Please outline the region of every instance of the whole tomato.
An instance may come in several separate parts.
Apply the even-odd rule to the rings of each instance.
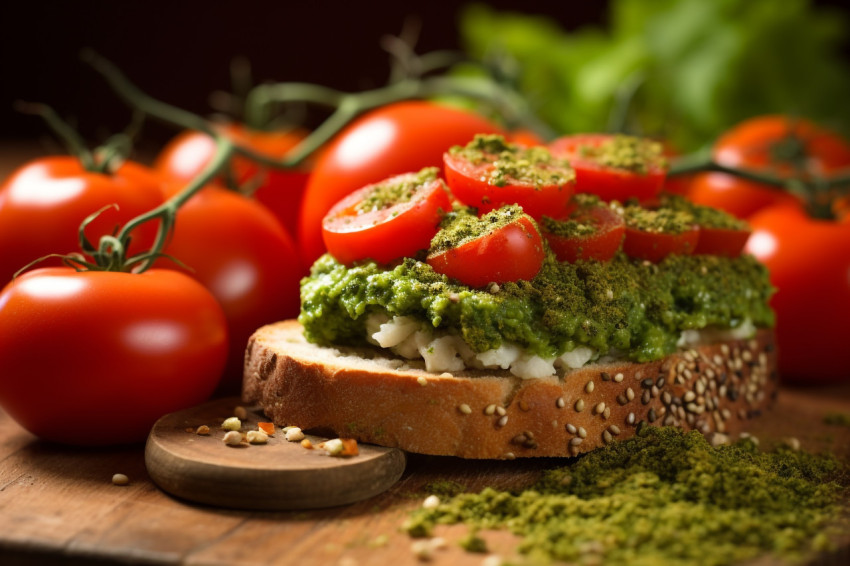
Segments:
[[[129,220],[158,206],[163,202],[162,183],[156,174],[145,166],[127,161],[112,174],[86,171],[77,157],[65,156],[37,158],[16,170],[0,188],[0,285],[5,285],[16,272],[31,262],[49,254],[65,254],[79,250],[78,232],[80,225],[86,217],[109,205],[85,230],[86,238],[96,247],[101,235],[110,235]],[[154,240],[157,227],[152,223],[144,223],[133,235],[128,256],[148,249]],[[39,266],[60,265],[60,260],[54,258],[39,264]]]
[[[43,439],[75,445],[105,445],[142,442],[159,416],[206,401],[217,385],[226,359],[227,331],[223,312],[213,296],[203,286],[180,272],[154,269],[140,274],[119,272],[81,271],[60,266],[33,270],[10,282],[0,293],[0,405],[27,430]]]
[[[291,235],[296,233],[299,208],[309,175],[310,163],[296,169],[262,168],[255,162],[237,155],[231,162],[232,172],[238,185],[260,181],[252,196],[268,207]],[[155,160],[154,168],[168,178],[178,181],[188,181],[197,176],[213,157],[216,145],[211,137],[199,131],[183,131],[166,144]],[[235,141],[262,155],[276,159],[282,158],[307,135],[306,131],[298,129],[275,131],[263,131],[250,129],[240,124],[230,123],[223,127],[223,131]]]
[[[713,149],[713,159],[722,166],[756,170],[775,176],[803,175],[828,176],[843,168],[850,167],[850,145],[838,135],[803,119],[779,115],[768,115],[750,119],[734,127],[718,138]],[[695,202],[724,210],[740,218],[747,218],[761,209],[775,204],[799,202],[797,198],[779,189],[724,173],[711,172],[697,175],[690,189],[689,197]]]
[[[503,133],[499,127],[476,114],[428,102],[418,101],[407,101],[388,105],[366,113],[343,129],[330,143],[318,158],[305,190],[298,223],[298,239],[304,262],[311,263],[325,251],[322,236],[322,220],[333,205],[351,192],[391,176],[419,170],[425,167],[441,167],[443,153],[454,145],[465,145],[478,133]]]
[[[301,264],[295,244],[272,213],[262,204],[233,191],[207,185],[178,209],[173,233],[164,252],[181,263],[159,259],[156,266],[183,271],[204,285],[222,305],[227,321],[230,339],[227,369],[218,393],[237,394],[241,386],[245,347],[251,334],[262,325],[297,316],[300,307],[299,284],[306,271]]]
[[[847,346],[846,320],[850,317],[850,224],[810,218],[798,205],[772,206],[752,216],[749,221],[753,230],[745,249],[768,267],[772,284],[778,289],[770,302],[776,312],[776,326],[780,375],[784,381],[800,383],[828,383],[848,379],[847,361],[841,354]]]

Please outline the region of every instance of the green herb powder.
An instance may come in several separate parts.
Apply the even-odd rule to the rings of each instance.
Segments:
[[[436,508],[415,510],[404,527],[411,536],[429,536],[437,524],[466,524],[474,534],[481,529],[507,529],[520,537],[518,551],[535,564],[558,560],[572,563],[639,566],[693,564],[708,566],[736,563],[770,553],[791,561],[830,548],[831,537],[849,525],[842,516],[840,503],[847,494],[848,468],[832,456],[808,454],[785,447],[762,453],[750,439],[714,448],[697,432],[684,433],[674,428],[645,427],[636,437],[600,448],[571,465],[547,471],[533,486],[515,493],[486,488],[481,493],[463,493],[441,502]]]

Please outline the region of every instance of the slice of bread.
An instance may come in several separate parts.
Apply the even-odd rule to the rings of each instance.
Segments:
[[[754,338],[695,346],[650,363],[591,364],[558,377],[523,380],[505,371],[467,371],[451,374],[428,373],[419,363],[394,357],[376,348],[322,347],[306,342],[299,322],[290,320],[258,328],[247,345],[242,401],[259,405],[273,422],[424,454],[456,456],[466,458],[500,458],[573,456],[633,435],[641,425],[669,425],[698,430],[707,435],[737,433],[772,403],[777,391],[776,357],[772,330],[759,330]]]

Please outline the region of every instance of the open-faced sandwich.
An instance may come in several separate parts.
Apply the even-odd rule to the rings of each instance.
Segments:
[[[735,433],[772,401],[776,386],[773,315],[768,303],[772,291],[765,268],[741,251],[748,234],[746,226],[730,216],[660,192],[664,179],[660,147],[646,140],[619,136],[595,136],[545,148],[513,146],[497,136],[481,136],[446,153],[444,178],[436,168],[398,176],[354,192],[335,206],[324,220],[323,230],[328,253],[316,262],[301,288],[300,318],[259,328],[247,346],[243,398],[260,405],[273,421],[418,453],[478,458],[573,456],[627,436],[646,425],[667,425],[719,434]]]

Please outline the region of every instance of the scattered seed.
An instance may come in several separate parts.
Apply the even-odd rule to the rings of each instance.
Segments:
[[[566,424],[565,426],[566,430],[571,434],[576,434],[577,430],[577,428],[572,424]]]
[[[425,498],[421,506],[426,509],[434,509],[438,507],[440,503],[440,498],[436,495],[430,495]]]
[[[500,406],[496,406],[495,411],[499,416],[505,416],[506,414],[506,410],[504,407]]]
[[[195,431],[196,434],[204,436],[209,435],[211,431],[209,426],[205,425],[200,425]]]
[[[421,376],[417,377],[417,383],[422,386],[427,386],[428,382],[426,378],[424,376]]]
[[[573,446],[578,446],[583,443],[584,439],[580,437],[575,437],[570,440],[570,445]]]
[[[602,414],[605,410],[606,406],[604,402],[600,402],[595,406],[594,411],[598,414]]]
[[[593,381],[589,381],[586,385],[584,390],[588,393],[592,393],[594,390],[595,386]]]
[[[127,475],[121,473],[117,473],[112,476],[112,481],[113,485],[120,486],[125,486],[129,484],[129,479]]]
[[[497,426],[501,428],[502,427],[503,427],[507,424],[508,420],[508,416],[504,414],[497,422]]]
[[[469,405],[464,403],[464,404],[459,405],[458,410],[462,413],[466,415],[472,414],[472,410]]]
[[[566,403],[564,398],[563,397],[559,397],[556,401],[556,406],[559,408],[564,408]]]
[[[484,414],[489,416],[494,414],[496,410],[496,405],[494,404],[489,404],[484,410]]]
[[[578,432],[579,437],[584,438],[588,437],[587,436],[587,433],[585,428],[581,427],[579,427],[577,432]]]
[[[301,441],[300,445],[306,449],[313,449],[313,445],[309,438],[305,438]]]
[[[575,404],[575,408],[576,412],[581,412],[583,411],[585,407],[585,403],[583,399],[579,399]]]
[[[230,430],[224,435],[223,440],[225,444],[233,446],[240,445],[242,441],[242,437],[241,433],[235,430]]]
[[[616,373],[614,377],[614,381],[618,383],[622,382],[624,379],[624,375],[621,373]]]

